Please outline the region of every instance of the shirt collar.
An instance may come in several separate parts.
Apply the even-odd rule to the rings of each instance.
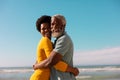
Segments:
[[[58,39],[67,33],[64,31],[63,34],[56,38],[57,39]]]

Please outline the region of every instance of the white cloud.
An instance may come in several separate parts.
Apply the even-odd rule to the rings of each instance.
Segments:
[[[110,48],[98,50],[93,51],[81,52],[79,51],[74,53],[74,64],[77,65],[86,65],[101,64],[120,64],[120,47],[116,47],[114,48]]]

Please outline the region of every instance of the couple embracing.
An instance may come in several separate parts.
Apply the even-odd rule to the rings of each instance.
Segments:
[[[38,31],[39,31],[42,36],[42,37],[38,44],[37,51],[37,57],[36,62],[33,66],[34,72],[30,78],[30,80],[76,80],[75,75],[76,77],[79,73],[79,72],[78,68],[74,67],[73,66],[73,44],[71,39],[67,33],[65,32],[66,22],[65,17],[61,15],[57,15],[51,16],[53,17],[46,15],[42,15],[36,22],[36,27]],[[57,39],[55,41],[53,45],[51,41],[51,36]]]

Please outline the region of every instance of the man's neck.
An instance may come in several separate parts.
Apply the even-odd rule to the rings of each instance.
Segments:
[[[60,36],[55,39],[57,39],[64,35],[65,34],[65,30]]]

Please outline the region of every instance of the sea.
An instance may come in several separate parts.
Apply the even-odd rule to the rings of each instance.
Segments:
[[[76,76],[76,79],[79,80],[120,80],[120,65],[89,65],[85,66],[76,66],[78,67],[80,72],[78,76]],[[32,68],[33,67],[0,67],[0,80],[29,80],[30,77],[34,71]]]

